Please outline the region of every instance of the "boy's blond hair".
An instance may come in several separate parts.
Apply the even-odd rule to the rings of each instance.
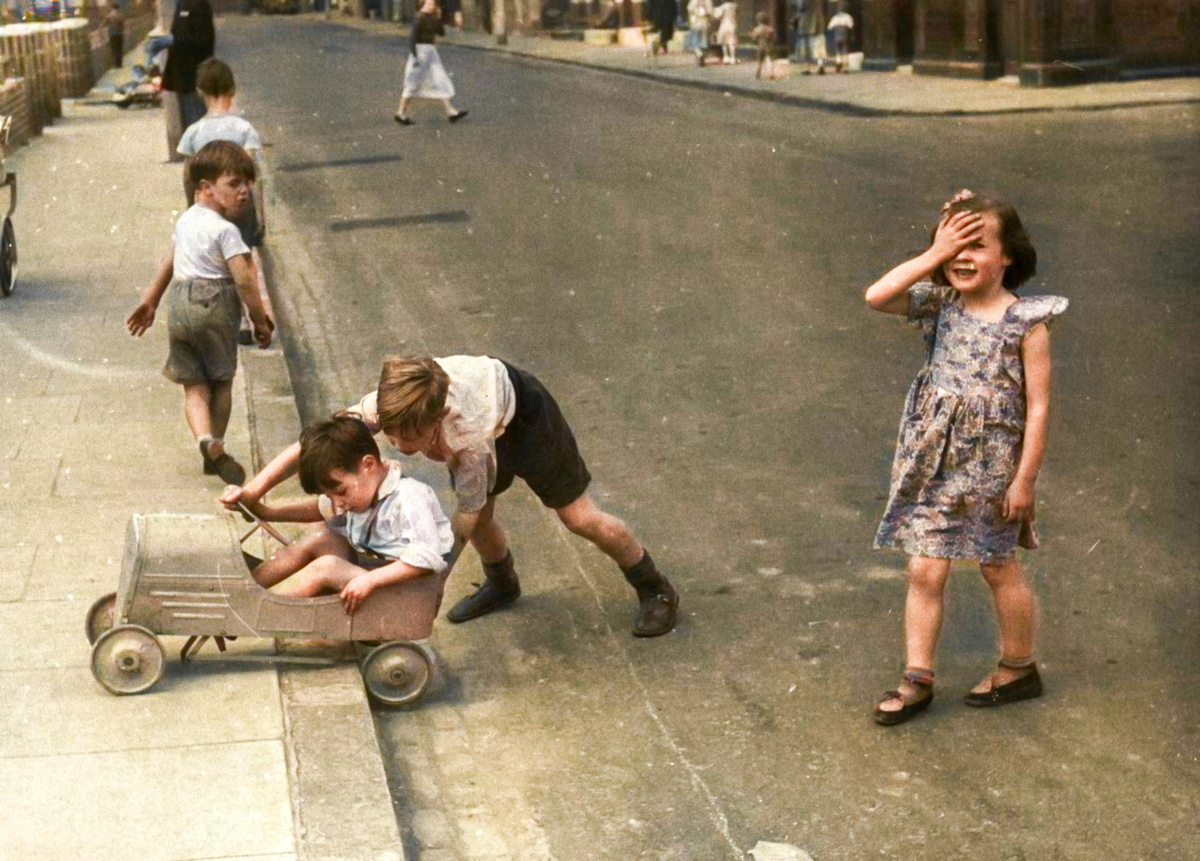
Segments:
[[[432,358],[414,358],[391,356],[384,361],[377,392],[377,416],[380,427],[387,433],[411,436],[429,427],[441,418],[449,388],[449,376]]]

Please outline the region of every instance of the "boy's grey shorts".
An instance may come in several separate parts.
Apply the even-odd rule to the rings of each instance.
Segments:
[[[240,300],[232,282],[228,280],[195,279],[174,281],[168,288],[168,314],[169,355],[162,374],[180,386],[232,381],[236,371],[238,356],[237,338],[241,316]]]

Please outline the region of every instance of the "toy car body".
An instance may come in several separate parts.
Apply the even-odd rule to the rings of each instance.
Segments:
[[[422,641],[430,635],[453,558],[443,572],[374,590],[353,615],[346,613],[338,594],[307,599],[278,596],[256,583],[250,575],[232,515],[133,514],[126,531],[124,558],[117,592],[100,598],[89,612],[85,631],[93,645],[91,665],[94,676],[110,693],[141,693],[160,679],[166,658],[159,636],[214,637],[305,637],[377,643],[362,662],[364,678],[372,698],[391,705],[415,701],[423,692],[432,672],[432,652]],[[191,640],[182,652],[185,661]]]

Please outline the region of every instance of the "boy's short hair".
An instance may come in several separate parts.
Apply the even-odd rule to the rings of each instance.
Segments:
[[[253,159],[243,148],[233,142],[222,140],[214,140],[200,149],[188,164],[187,179],[191,187],[198,189],[201,181],[215,182],[224,174],[232,174],[250,182],[256,179],[256,171]]]
[[[234,75],[231,68],[223,61],[215,57],[210,57],[202,62],[197,68],[196,81],[196,88],[199,92],[212,98],[224,96],[232,96],[236,91]]]
[[[339,414],[328,419],[311,423],[301,432],[298,466],[299,477],[302,489],[309,494],[316,494],[328,489],[334,484],[330,477],[333,470],[338,469],[347,472],[356,472],[363,457],[371,455],[380,460],[379,449],[367,425],[361,420],[351,415]]]
[[[444,408],[449,388],[449,376],[432,358],[411,358],[391,356],[384,360],[377,393],[377,416],[380,427],[386,432],[409,436],[426,428],[438,421]]]
[[[1003,253],[1010,258],[1011,262],[1004,273],[1001,285],[1013,293],[1036,273],[1037,253],[1014,206],[1001,200],[971,195],[949,200],[944,208],[943,217],[948,217],[958,212],[991,213],[997,217]],[[940,286],[949,286],[949,282],[945,275],[942,267],[937,267],[931,275],[932,282]],[[937,231],[936,224],[931,234],[931,242]]]

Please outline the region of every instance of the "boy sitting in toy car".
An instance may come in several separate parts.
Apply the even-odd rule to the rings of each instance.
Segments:
[[[376,588],[444,571],[454,542],[451,526],[432,487],[402,475],[400,463],[383,460],[369,428],[356,417],[340,415],[308,426],[302,433],[298,467],[302,489],[316,497],[271,504],[259,501],[247,506],[263,520],[287,522],[324,522],[322,526],[282,549],[253,569],[252,576],[260,584],[283,596],[302,597],[339,593],[347,613],[353,613]]]

